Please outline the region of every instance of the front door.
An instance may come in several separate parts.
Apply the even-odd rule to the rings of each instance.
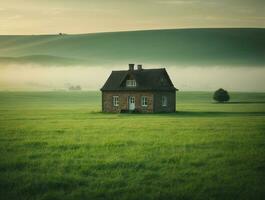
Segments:
[[[129,96],[128,99],[128,104],[129,110],[134,110],[135,108],[135,97],[133,96]]]

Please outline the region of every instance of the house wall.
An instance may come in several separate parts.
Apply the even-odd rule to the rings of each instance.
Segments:
[[[176,91],[171,91],[169,92],[155,92],[154,95],[154,112],[175,112],[176,110]],[[162,106],[162,96],[166,96],[167,98],[167,106]]]
[[[148,112],[153,112],[153,102],[154,96],[152,92],[144,92],[136,91],[138,92],[130,91],[120,91],[116,92],[102,92],[102,111],[105,112],[119,112],[122,110],[128,110],[128,97],[130,96],[134,96],[135,98],[135,109],[141,112],[145,112],[150,113]],[[146,96],[147,98],[147,106],[145,107],[144,108],[141,104],[141,96]],[[119,96],[119,106],[113,106],[113,96]]]
[[[128,91],[121,91],[117,92],[102,92],[102,111],[105,112],[119,112],[122,110],[128,110],[128,97],[130,96],[134,96],[135,98],[135,109],[136,109],[141,112],[147,112],[145,113],[156,112],[175,112],[176,110],[176,93],[175,91],[167,92],[144,92],[136,91],[138,92]],[[141,96],[146,96],[147,98],[147,107],[143,107],[141,104]],[[119,106],[113,106],[113,96],[119,96]],[[162,106],[162,96],[166,96],[167,98],[167,106]]]

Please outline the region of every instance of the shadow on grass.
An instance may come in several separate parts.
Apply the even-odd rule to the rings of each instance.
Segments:
[[[226,117],[233,116],[265,116],[265,112],[263,111],[239,111],[241,112],[235,111],[177,111],[173,113],[140,113],[136,112],[130,113],[129,112],[123,113],[106,113],[99,111],[94,111],[90,113],[93,114],[100,114],[112,116],[116,114],[116,116],[165,116],[184,117],[213,117],[228,116]],[[265,101],[235,101],[233,102],[227,102],[223,103],[213,102],[213,104],[225,105],[232,104],[265,104]]]
[[[265,103],[265,101],[245,101],[239,102],[241,101],[235,102],[237,101],[233,102],[227,102],[224,104],[261,104]]]
[[[232,101],[230,102],[211,102],[214,104],[224,105],[229,104],[265,104],[265,101]]]
[[[211,117],[228,116],[265,116],[265,112],[229,112],[215,111],[209,112],[211,111],[176,111],[178,112],[165,114],[160,113],[160,115],[176,116],[191,117]]]
[[[221,117],[242,116],[265,116],[265,112],[261,111],[262,112],[235,112],[231,111],[226,112],[222,111],[177,111],[173,113],[109,113],[97,112],[93,112],[93,114],[96,114],[110,116],[114,116],[114,115],[118,117],[119,116],[141,116],[145,117],[150,116],[157,116],[180,117]]]

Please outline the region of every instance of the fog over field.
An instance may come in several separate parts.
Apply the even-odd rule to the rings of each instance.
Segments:
[[[99,90],[107,79],[112,70],[128,70],[127,62],[123,65],[111,66],[107,67],[67,66],[68,67],[58,66],[51,66],[31,65],[27,64],[23,65],[9,65],[0,67],[0,86],[1,90],[67,90],[70,85],[80,85],[83,90]],[[188,67],[172,66],[164,66],[145,64],[144,63],[143,68],[158,67],[166,67],[167,70],[175,86],[182,91],[194,91],[198,90],[203,91],[211,91],[222,87],[232,91],[265,91],[265,67],[253,67],[249,68],[245,67],[238,67],[234,68],[228,67],[206,67],[192,66]]]
[[[66,89],[70,86],[80,85],[83,90],[99,90],[108,77],[112,70],[128,70],[128,63],[143,64],[143,68],[165,67],[176,87],[181,90],[190,90],[211,91],[222,87],[229,90],[238,91],[265,91],[265,28],[214,28],[212,29],[182,29],[135,31],[105,33],[83,34],[30,35],[0,35],[0,90],[57,90]]]

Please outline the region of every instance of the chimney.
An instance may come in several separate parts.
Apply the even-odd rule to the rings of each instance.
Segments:
[[[137,67],[138,70],[142,70],[142,65],[140,64],[138,64]]]
[[[129,70],[132,71],[134,70],[134,64],[129,64]]]

